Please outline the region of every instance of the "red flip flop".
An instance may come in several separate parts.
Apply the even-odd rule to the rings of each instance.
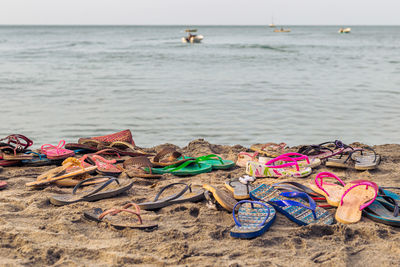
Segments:
[[[75,155],[74,151],[68,149],[64,149],[65,141],[63,140],[61,140],[58,145],[59,146],[54,146],[50,144],[46,144],[41,146],[41,153],[46,155],[48,159],[65,159],[69,157],[73,157]]]
[[[97,167],[96,171],[100,174],[105,175],[115,176],[119,176],[122,172],[122,170],[113,164],[116,164],[116,160],[115,159],[111,160],[107,160],[104,158],[98,155],[85,155],[79,160],[83,161],[86,159],[91,163],[96,165]]]
[[[0,181],[0,190],[6,188],[7,187],[7,183],[4,181]]]

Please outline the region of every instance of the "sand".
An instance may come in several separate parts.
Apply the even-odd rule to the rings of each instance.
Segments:
[[[157,223],[159,228],[151,232],[130,229],[118,230],[105,224],[86,220],[82,216],[84,210],[99,207],[105,209],[121,206],[132,201],[138,203],[152,199],[161,187],[173,182],[185,182],[197,186],[207,183],[222,187],[224,182],[231,177],[238,177],[246,172],[243,167],[227,171],[222,170],[185,178],[180,178],[168,175],[158,180],[135,179],[135,185],[127,193],[115,198],[102,200],[95,202],[83,202],[61,207],[56,207],[49,203],[49,195],[72,190],[51,185],[43,190],[33,190],[25,187],[25,183],[35,180],[36,176],[52,167],[45,167],[5,167],[0,173],[0,179],[8,182],[8,188],[0,192],[0,266],[127,266],[131,265],[152,266],[289,266],[398,266],[400,262],[400,229],[376,223],[364,217],[359,223],[348,225],[337,224],[330,226],[316,225],[300,227],[278,213],[276,221],[264,235],[251,240],[243,240],[231,238],[229,233],[234,224],[231,214],[223,210],[215,210],[206,205],[205,201],[198,203],[186,203],[167,207],[155,212],[143,211],[143,217]],[[332,171],[345,181],[363,178],[368,178],[382,186],[395,186],[400,184],[400,145],[381,145],[373,147],[382,155],[382,163],[378,170],[361,172],[349,169],[341,170],[323,167],[314,170],[312,176],[297,181],[306,183],[321,171]],[[213,153],[217,153],[228,159],[235,160],[237,153],[247,149],[239,145],[233,146],[214,145],[202,140],[194,140],[181,150],[185,155],[196,156]],[[145,150],[158,151],[170,143]],[[269,179],[269,183],[277,181]]]

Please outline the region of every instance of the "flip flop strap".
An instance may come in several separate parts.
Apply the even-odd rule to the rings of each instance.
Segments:
[[[300,169],[298,164],[297,161],[292,158],[288,157],[283,157],[279,159],[275,158],[271,160],[266,163],[265,162],[265,166],[268,166],[270,168],[283,168],[296,165],[296,170],[299,171]],[[281,160],[291,161],[293,162],[291,162],[279,165],[270,165],[278,161],[283,161]]]
[[[307,194],[303,192],[299,192],[293,191],[295,192],[284,192],[280,193],[280,195],[288,198],[301,198],[307,200],[308,200],[309,206],[307,206],[304,204],[300,202],[292,200],[288,200],[284,199],[283,200],[271,201],[278,205],[283,207],[286,206],[297,206],[305,208],[311,210],[312,213],[315,220],[317,220],[315,210],[317,206],[315,201]]]
[[[296,182],[284,181],[285,182],[281,182],[273,184],[272,186],[279,189],[280,188],[297,191],[302,191],[310,195],[316,196],[320,196],[319,194],[315,192],[310,188],[302,184]]]
[[[143,224],[142,219],[140,215],[134,211],[129,209],[124,209],[125,208],[121,209],[110,209],[106,211],[99,215],[99,220],[103,219],[106,215],[110,214],[110,215],[114,216],[121,212],[127,212],[136,215],[138,217],[140,225],[141,224]]]
[[[193,163],[197,163],[200,167],[200,162],[199,164],[198,159],[194,160],[189,160],[174,168],[169,170],[168,171],[172,172],[180,170]]]
[[[209,155],[198,157],[196,160],[197,162],[206,161],[210,159],[214,159],[219,160],[222,165],[224,163],[222,158],[220,156],[213,154],[209,154]]]
[[[59,144],[56,146],[49,144],[45,144],[41,146],[41,150],[44,151],[46,151],[50,149],[56,149],[57,154],[61,148],[62,150],[62,146],[63,148],[65,144],[65,140],[60,140]]]
[[[41,160],[43,159],[41,158],[46,158],[46,155],[32,151],[28,151],[23,154],[34,154],[38,156],[40,161]]]
[[[140,209],[139,205],[136,204],[136,203],[130,202],[132,203],[128,203],[122,207],[122,209],[126,209],[132,206],[134,206],[136,210],[136,213],[140,214],[141,213],[141,209]]]
[[[164,200],[166,201],[170,201],[178,198],[181,196],[188,190],[191,192],[192,192],[191,185],[187,185],[186,183],[181,183],[177,182],[179,183],[173,183],[168,185],[164,187],[158,192],[153,201],[154,202],[156,202],[164,191],[169,188],[180,184],[185,185],[185,188],[177,194],[166,198]]]
[[[91,192],[83,196],[83,197],[87,197],[96,193],[100,191],[106,187],[110,184],[115,181],[118,184],[120,184],[118,179],[114,177],[107,176],[104,176],[100,177],[92,177],[81,181],[73,188],[72,195],[75,195],[77,190],[77,189],[81,187],[83,183],[101,178],[108,178],[109,180],[105,182],[101,185],[96,188]]]
[[[109,155],[114,154],[118,156],[119,159],[121,157],[119,153],[114,149],[110,148],[106,149],[103,149],[99,151],[98,151],[92,155],[97,155],[104,154]]]
[[[250,203],[252,208],[253,210],[254,208],[254,204],[258,204],[267,208],[268,209],[268,213],[266,217],[264,219],[261,224],[257,225],[260,227],[264,225],[265,225],[266,222],[270,215],[270,207],[264,203],[263,202],[246,200],[242,200],[242,201],[237,202],[234,207],[232,213],[235,224],[240,227],[242,226],[238,219],[237,219],[235,215],[235,211],[239,205],[243,205],[245,203]]]
[[[308,156],[298,153],[294,152],[288,152],[290,153],[286,153],[281,155],[277,157],[275,157],[279,159],[293,156],[299,156],[295,158],[293,158],[295,161],[306,160],[308,164],[310,164],[310,160],[309,160]]]
[[[366,185],[366,188],[367,190],[369,185],[370,186],[375,189],[375,195],[373,199],[364,204],[360,206],[360,210],[361,210],[373,203],[373,202],[376,198],[378,193],[378,187],[374,183],[366,181],[362,181],[364,182],[361,182],[352,186],[346,190],[343,194],[341,198],[341,200],[340,204],[343,205],[343,200],[344,198],[347,194],[349,192],[354,188],[362,185]]]
[[[372,151],[374,154],[374,161],[373,162],[375,163],[377,159],[377,154],[373,148],[369,147],[364,147],[366,148],[362,148],[362,149],[366,149]],[[362,150],[361,150],[361,154],[362,154]],[[358,161],[356,160],[356,162],[360,162]]]
[[[327,194],[328,197],[329,195],[329,194],[323,187],[323,178],[333,178],[337,180],[344,186],[346,185],[339,177],[332,173],[328,172],[319,172],[315,178],[315,183],[319,189],[320,189]],[[320,182],[317,180],[320,179]]]

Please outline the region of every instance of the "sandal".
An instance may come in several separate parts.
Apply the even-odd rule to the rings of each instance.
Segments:
[[[327,225],[333,224],[334,220],[332,214],[322,208],[317,206],[314,200],[307,194],[303,192],[281,192],[275,188],[265,184],[263,184],[250,192],[251,199],[255,200],[267,202],[275,207],[275,209],[283,214],[294,222],[300,225],[307,225],[315,223],[319,223]]]
[[[163,167],[183,163],[189,160],[193,160],[193,158],[187,158],[183,157],[181,153],[176,151],[175,149],[166,147],[168,148],[163,149],[155,155],[151,162],[154,166],[159,167]]]
[[[123,163],[124,168],[127,175],[132,178],[132,177],[147,178],[161,178],[163,174],[154,174],[153,171],[152,164],[148,158],[143,156],[139,156],[141,157],[136,157],[128,159]],[[146,172],[148,171],[149,173]]]
[[[78,159],[74,158],[68,158],[62,162],[62,166],[52,169],[48,171],[37,177],[37,181],[26,183],[26,186],[35,186],[46,185],[59,180],[70,178],[87,173],[94,172],[97,168],[97,166],[88,165],[84,165],[83,162]]]
[[[206,184],[205,185],[204,183],[203,188],[209,192],[211,192],[214,198],[218,203],[219,205],[231,213],[237,202],[232,196],[232,195],[225,191],[217,188],[213,186]]]
[[[224,184],[227,189],[233,193],[233,197],[238,200],[242,200],[249,199],[250,197],[249,193],[255,188],[250,182],[244,183],[241,182],[240,178],[235,178],[225,182],[225,184]]]
[[[122,170],[115,165],[116,161],[115,159],[111,160],[107,160],[102,157],[98,155],[85,155],[79,160],[83,161],[86,159],[92,164],[97,166],[96,172],[102,175],[119,177],[118,176],[122,173]]]
[[[276,213],[274,208],[270,205],[262,202],[244,200],[237,203],[234,208],[232,213],[235,225],[230,231],[230,235],[235,238],[253,238],[261,235],[267,231],[270,227],[274,221],[276,217]],[[238,208],[238,218],[236,218],[235,213],[236,208]]]
[[[344,144],[340,141],[338,140],[334,140],[336,141],[331,141],[322,143],[318,145],[314,145],[302,146],[298,151],[298,153],[306,155],[310,157],[310,158],[314,158],[325,159],[334,156],[338,154],[343,153],[348,146]],[[328,144],[333,144],[334,148],[332,149],[325,145],[327,145]]]
[[[65,142],[64,140],[61,140],[58,145],[57,147],[50,144],[46,144],[41,146],[41,153],[46,155],[48,159],[52,159],[56,160],[63,159],[74,156],[74,151],[66,149],[63,149]]]
[[[204,200],[204,190],[200,189],[196,191],[192,191],[191,185],[188,185],[184,183],[173,183],[163,187],[159,192],[158,192],[153,201],[141,203],[139,205],[140,208],[146,210],[157,210],[170,205],[187,202],[196,202]],[[176,194],[173,194],[167,197],[160,199],[161,194],[167,189],[172,187],[176,185],[186,185],[181,191]]]
[[[361,220],[362,210],[367,207],[373,203],[377,196],[378,190],[378,186],[374,182],[368,181],[360,181],[360,182],[346,187],[346,189],[342,196],[338,207],[336,211],[335,217],[337,221],[346,224],[355,223]],[[365,188],[360,186],[367,186]]]
[[[177,176],[188,176],[195,175],[212,171],[212,165],[205,163],[198,162],[197,158],[196,160],[189,160],[185,162],[178,166],[174,165],[167,166],[163,168],[145,168],[145,172],[150,172],[158,174],[170,173]]]
[[[121,131],[116,133],[103,136],[94,137],[88,138],[80,138],[78,142],[81,143],[80,141],[89,139],[101,142],[106,144],[107,145],[111,144],[112,142],[119,141],[126,142],[134,146],[135,144],[133,140],[132,134],[130,130],[128,128],[127,130]]]
[[[94,201],[107,198],[110,198],[120,194],[128,190],[132,187],[134,182],[131,182],[126,180],[121,183],[117,178],[113,177],[109,177],[93,177],[82,181],[77,184],[73,189],[71,194],[62,194],[54,195],[50,197],[50,203],[59,206],[66,205],[82,201]],[[108,180],[99,185],[95,187],[91,186],[90,190],[79,190],[81,192],[77,192],[85,183],[100,178],[107,178]],[[113,183],[115,181],[116,185]]]
[[[7,187],[7,183],[4,181],[0,181],[0,190],[5,189]]]
[[[286,157],[280,158],[275,158],[271,160],[264,164],[261,164],[257,162],[248,162],[246,169],[246,174],[256,177],[272,177],[276,178],[285,177],[306,177],[312,173],[312,169],[309,167],[304,167],[300,168],[296,160],[292,158]],[[277,165],[273,165],[278,162],[282,163],[283,161],[288,162],[283,164]]]
[[[223,160],[220,156],[213,154],[208,154],[210,155],[203,156],[196,158],[196,161],[201,163],[205,163],[211,165],[213,170],[214,169],[218,170],[221,169],[229,169],[236,165],[235,164],[233,161],[229,160]]]
[[[252,153],[244,152],[240,152],[238,155],[237,162],[236,160],[236,165],[240,167],[246,167],[247,162],[250,161],[257,161],[257,159],[256,158],[259,153],[257,152]]]
[[[115,208],[103,211],[101,208],[97,208],[88,211],[84,211],[85,218],[98,222],[104,222],[118,229],[123,229],[127,228],[145,230],[152,230],[158,227],[158,224],[150,223],[142,220],[141,212],[139,206],[134,203],[129,203],[120,208]],[[136,215],[138,221],[132,221],[132,217],[131,214]],[[128,212],[127,216],[121,216],[121,212]],[[127,209],[132,206],[135,206],[135,210],[131,209]]]

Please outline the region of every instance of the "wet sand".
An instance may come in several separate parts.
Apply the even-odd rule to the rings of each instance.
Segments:
[[[131,265],[152,266],[294,266],[398,266],[400,261],[400,229],[376,223],[364,217],[359,223],[349,225],[337,224],[329,226],[317,225],[300,227],[279,213],[275,222],[267,233],[252,240],[243,240],[231,238],[229,233],[234,224],[231,214],[223,210],[215,210],[208,207],[205,201],[197,203],[185,203],[167,207],[155,212],[142,210],[143,218],[158,223],[159,228],[151,232],[130,229],[118,230],[103,223],[97,223],[83,218],[83,210],[99,207],[105,209],[121,206],[132,201],[136,203],[152,200],[160,188],[170,183],[177,182],[191,183],[193,187],[207,183],[222,187],[227,179],[244,175],[245,169],[236,167],[228,171],[221,170],[195,176],[182,178],[166,175],[161,179],[154,180],[134,178],[135,184],[127,193],[114,198],[91,202],[82,202],[60,207],[53,206],[48,200],[51,195],[72,190],[52,185],[42,190],[34,190],[26,187],[25,183],[35,180],[38,175],[55,166],[45,167],[14,167],[4,168],[0,173],[0,180],[6,180],[9,186],[0,192],[0,266],[7,266],[127,266]],[[378,170],[361,172],[350,169],[342,170],[323,167],[315,169],[310,177],[295,180],[306,183],[321,171],[332,171],[346,182],[355,179],[369,179],[382,186],[400,186],[400,145],[380,145],[372,147],[382,156],[382,162]],[[219,154],[225,159],[236,160],[237,153],[247,149],[239,145],[233,146],[214,145],[202,140],[195,140],[180,150],[187,156],[199,156],[212,153]],[[166,145],[161,145],[145,151],[158,151]],[[276,182],[276,179],[263,179],[269,183]]]

